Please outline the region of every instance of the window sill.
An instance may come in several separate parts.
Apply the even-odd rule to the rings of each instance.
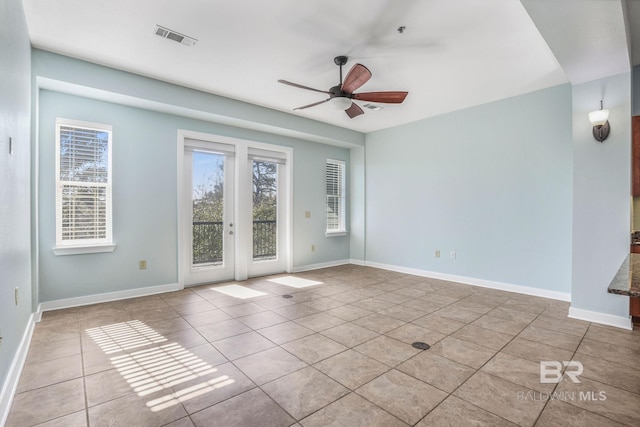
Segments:
[[[331,232],[325,232],[325,237],[338,237],[345,236],[349,233],[346,231],[333,231]]]
[[[114,244],[98,244],[94,245],[87,245],[65,246],[57,246],[52,249],[56,256],[75,255],[82,254],[103,253],[114,252],[116,245]]]

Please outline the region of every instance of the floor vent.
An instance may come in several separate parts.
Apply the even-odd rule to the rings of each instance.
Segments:
[[[287,294],[281,296],[286,299],[293,298],[293,295]]]
[[[192,46],[196,44],[197,40],[191,37],[178,33],[174,31],[158,25],[156,25],[155,34],[161,37],[169,39],[188,46]]]
[[[414,342],[412,343],[412,347],[413,347],[420,350],[426,350],[430,348],[430,345],[426,344],[428,343],[420,342]]]

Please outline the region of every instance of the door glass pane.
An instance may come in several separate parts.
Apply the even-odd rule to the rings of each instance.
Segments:
[[[223,230],[224,182],[224,154],[197,152],[193,154],[192,198],[193,214],[193,232],[192,241],[193,253],[192,262],[194,266],[199,266],[223,263]]]
[[[253,160],[253,260],[271,260],[277,258],[277,178],[278,164],[266,161]]]

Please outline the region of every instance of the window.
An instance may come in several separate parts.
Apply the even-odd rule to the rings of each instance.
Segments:
[[[326,234],[334,236],[346,234],[345,210],[345,162],[337,160],[328,159],[326,163],[326,213],[327,223]]]
[[[58,118],[56,122],[56,246],[53,251],[58,255],[113,251],[111,215],[112,206],[111,185],[111,155],[112,133],[111,126]]]

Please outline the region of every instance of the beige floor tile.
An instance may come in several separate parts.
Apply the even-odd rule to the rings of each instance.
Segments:
[[[640,425],[640,413],[638,409],[640,406],[640,395],[633,393],[605,384],[584,377],[580,377],[581,383],[576,384],[571,381],[564,381],[560,383],[556,389],[556,392],[566,394],[567,398],[566,402],[604,417],[631,426],[636,426]]]
[[[191,417],[196,427],[208,427],[214,425],[218,425],[228,427],[245,427],[250,426],[273,427],[280,427],[292,425],[296,421],[290,416],[263,392],[259,388],[249,391],[192,415]]]
[[[448,397],[446,393],[412,377],[396,370],[391,370],[359,388],[356,392],[364,398],[389,412],[411,426],[416,423],[444,399]]]
[[[21,427],[33,425],[58,418],[84,409],[84,402],[83,379],[79,378],[30,391],[16,394],[5,426],[8,427]]]
[[[116,368],[91,375],[85,377],[85,385],[87,401],[87,405],[90,407],[115,399],[134,392],[134,390],[120,372]]]
[[[499,350],[512,340],[513,336],[481,327],[474,326],[472,323],[460,329],[451,335],[451,336],[483,346],[495,350]]]
[[[240,304],[221,308],[221,310],[235,318],[240,317],[246,316],[262,312],[268,310],[265,308],[255,303],[248,303]]]
[[[163,402],[158,402],[152,401],[134,394],[129,394],[117,399],[89,408],[89,422],[92,427],[99,427],[124,426],[163,425],[185,416],[186,412],[180,403],[171,401]]]
[[[168,424],[162,427],[194,427],[193,423],[189,417],[185,417]]]
[[[254,330],[260,329],[275,325],[281,323],[290,321],[284,317],[270,311],[266,311],[235,319],[250,327],[250,328]]]
[[[31,363],[24,366],[16,392],[20,393],[42,387],[62,382],[82,377],[83,373],[82,368],[82,360],[81,355],[78,354],[49,360]]]
[[[172,343],[176,343],[185,348],[190,348],[206,344],[207,340],[197,331],[194,329],[185,329],[187,330],[182,330],[165,334],[166,342],[160,344]]]
[[[571,360],[573,356],[573,352],[544,344],[516,337],[500,351],[515,356],[538,363],[542,361],[554,360],[559,361]]]
[[[314,367],[349,388],[353,390],[385,372],[390,368],[388,366],[353,350],[347,350],[314,365]]]
[[[479,427],[514,427],[517,425],[500,417],[475,406],[451,395],[439,405],[424,418],[416,427],[446,426],[449,427],[466,427],[470,426]]]
[[[353,349],[363,354],[387,365],[393,367],[418,354],[421,350],[415,349],[409,344],[384,336],[380,336],[355,347]]]
[[[324,335],[333,340],[350,348],[377,337],[379,334],[371,330],[351,323],[348,323],[320,332]]]
[[[496,351],[464,340],[458,339],[452,336],[450,336],[433,345],[429,351],[430,354],[438,355],[473,368],[478,369],[494,356]]]
[[[344,397],[311,415],[301,421],[302,426],[308,427],[406,427],[407,425],[380,408],[364,399],[356,394],[352,393]]]
[[[217,349],[229,360],[233,360],[274,347],[276,345],[256,332],[249,332],[249,333],[238,335],[213,342],[213,346]]]
[[[576,358],[583,354],[589,356],[602,359],[630,367],[634,369],[640,369],[640,359],[638,356],[638,352],[630,348],[595,340],[584,338],[580,344],[576,352]]]
[[[590,322],[567,318],[562,319],[541,315],[533,321],[530,325],[577,336],[579,337],[583,337],[589,328]]]
[[[481,368],[481,371],[498,377],[540,392],[549,393],[555,388],[555,384],[541,383],[540,378],[540,365],[541,364],[500,352]]]
[[[396,367],[396,369],[414,377],[449,393],[457,388],[473,374],[475,370],[469,367],[437,355],[430,354],[428,350],[421,353]]]
[[[567,403],[557,400],[553,400],[548,403],[536,424],[537,427],[604,427],[621,427],[624,425],[617,422]]]
[[[346,303],[332,298],[327,297],[323,297],[315,299],[302,303],[308,306],[317,310],[324,311],[339,307],[346,305]]]
[[[185,315],[183,317],[191,326],[195,327],[213,324],[221,321],[228,320],[232,318],[230,315],[219,309],[211,310],[193,314]]]
[[[37,424],[37,427],[87,427],[87,414],[85,410],[81,411],[77,412],[39,424]]]
[[[313,364],[347,350],[348,348],[320,334],[313,334],[294,341],[289,342],[282,345],[283,348],[297,357],[306,363]]]
[[[509,320],[496,317],[487,314],[475,320],[471,325],[480,327],[513,336],[518,334],[529,325],[529,322],[520,320]]]
[[[538,315],[545,311],[549,305],[536,302],[529,301],[525,298],[519,297],[507,301],[499,306],[513,310],[525,312],[533,314]]]
[[[318,313],[321,311],[307,305],[297,304],[272,310],[276,313],[290,320],[294,320],[314,314]]]
[[[565,333],[555,331],[531,325],[530,325],[521,332],[518,337],[528,340],[537,342],[564,349],[570,351],[575,351],[580,343],[581,337]]]
[[[174,384],[172,393],[167,393],[165,399],[157,399],[160,405],[164,404],[167,405],[181,404],[190,415],[210,406],[242,393],[255,387],[255,384],[234,365],[230,363],[228,363],[206,369],[186,378],[187,380],[181,379]]]
[[[474,296],[470,296],[455,303],[450,306],[451,312],[454,313],[460,309],[480,314],[485,314],[492,310],[498,306],[498,302],[491,302],[483,301],[479,299]]]
[[[485,314],[484,312],[479,312],[466,309],[455,305],[459,303],[455,303],[451,305],[439,310],[434,312],[433,314],[437,315],[468,324]]]
[[[25,365],[36,363],[68,356],[76,355],[81,353],[80,334],[77,332],[75,337],[54,341],[49,341],[45,340],[39,341],[32,341],[30,345],[27,359]]]
[[[414,324],[443,334],[448,335],[458,330],[466,325],[466,323],[455,320],[432,313],[428,315],[413,321],[412,324]]]
[[[523,321],[529,323],[535,319],[537,315],[532,313],[522,311],[499,306],[487,313],[487,315],[500,318],[507,320],[518,321]]]
[[[358,319],[367,315],[372,314],[372,312],[352,305],[344,305],[327,311],[325,312],[327,313],[340,318],[347,321],[352,321]]]
[[[312,315],[297,319],[294,321],[297,323],[316,332],[322,331],[336,326],[345,323],[343,319],[331,315],[326,313],[318,313]]]
[[[193,302],[182,304],[178,304],[171,307],[179,314],[182,315],[186,315],[198,313],[212,310],[218,308],[213,304],[209,301],[203,301]]]
[[[427,314],[427,311],[420,310],[406,306],[402,305],[398,305],[381,311],[380,314],[382,314],[406,322],[410,322]]]
[[[620,330],[613,330],[593,324],[591,325],[586,333],[585,337],[589,339],[600,341],[638,351],[640,351],[640,330],[629,331],[618,329]]]
[[[370,298],[359,301],[355,302],[352,305],[374,312],[379,312],[393,306],[397,304],[386,301],[379,300],[374,298]]]
[[[222,321],[215,323],[197,327],[196,330],[207,340],[211,342],[241,334],[251,332],[251,329],[242,323],[234,319]]]
[[[584,371],[581,376],[625,390],[638,394],[640,394],[640,370],[636,369],[610,361],[604,360],[600,358],[592,357],[582,354],[576,354],[573,359],[583,364]]]
[[[266,384],[261,387],[262,389],[291,415],[298,420],[303,418],[349,393],[348,389],[319,371],[312,367],[307,367]]]
[[[391,317],[380,312],[371,314],[353,321],[352,323],[366,328],[378,333],[382,334],[406,324],[406,322],[393,317]]]
[[[448,305],[448,304],[443,302],[437,301],[433,301],[429,300],[429,295],[410,300],[403,303],[402,306],[410,308],[421,311],[425,313],[432,313],[439,310]]]
[[[407,324],[390,331],[385,334],[387,336],[398,340],[408,344],[411,344],[415,342],[424,342],[432,346],[439,341],[445,338],[446,335],[412,324]]]
[[[234,361],[234,364],[252,380],[259,385],[263,384],[303,368],[308,365],[278,346]]]
[[[257,330],[257,332],[275,343],[279,345],[302,338],[303,337],[314,334],[314,331],[299,324],[293,321],[289,321],[285,323],[281,323],[265,328]]]
[[[457,397],[521,426],[533,426],[535,422],[545,405],[545,401],[537,400],[528,400],[518,397],[534,391],[525,387],[482,372],[477,372],[458,389],[453,394]]]

